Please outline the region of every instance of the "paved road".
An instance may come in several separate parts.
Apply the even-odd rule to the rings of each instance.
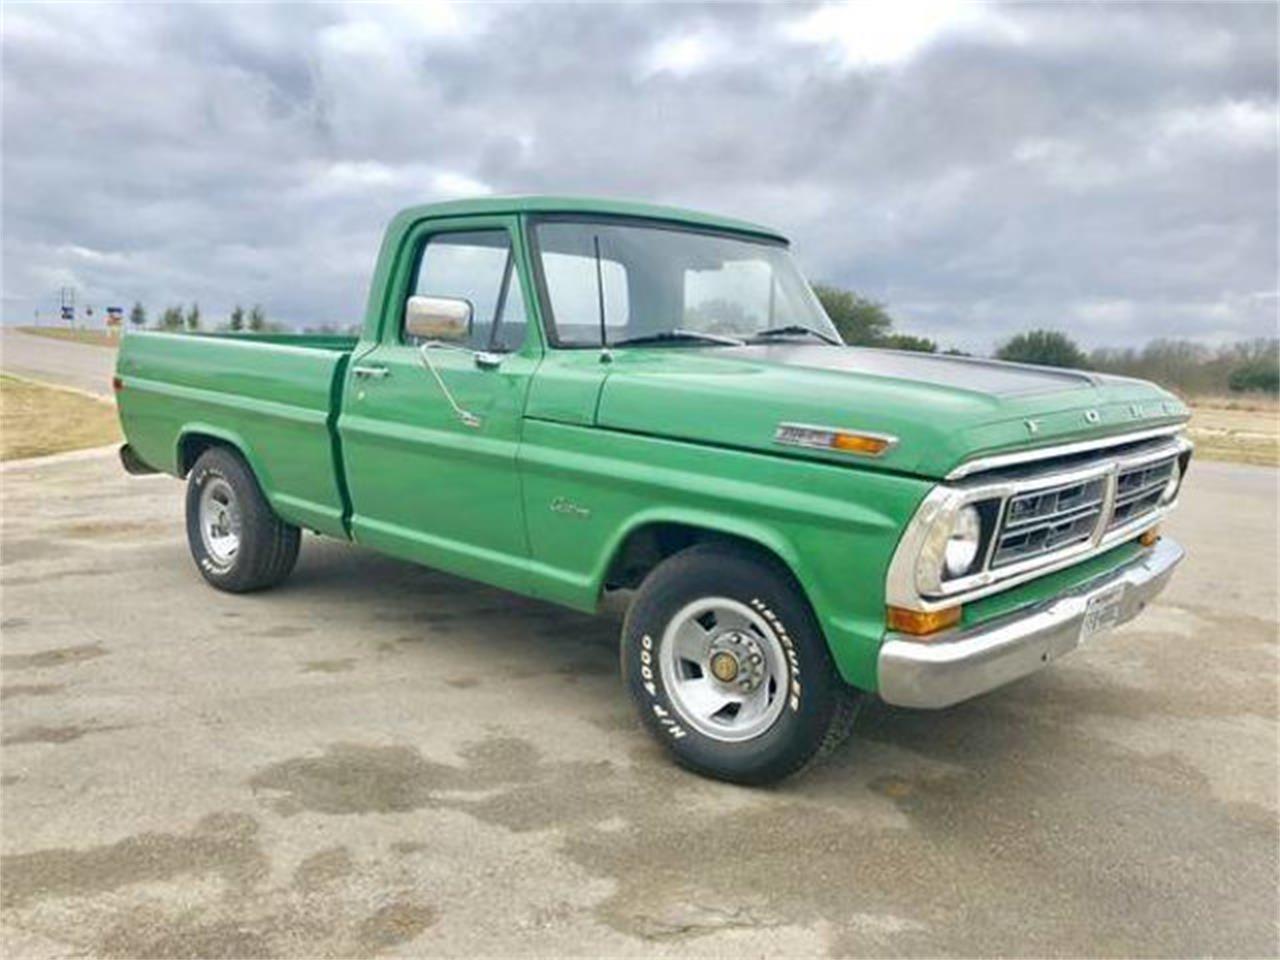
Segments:
[[[234,598],[205,588],[188,561],[181,531],[181,486],[165,478],[125,479],[108,457],[85,457],[3,471],[2,899],[5,956],[326,956],[376,953],[594,955],[1277,955],[1277,507],[1275,471],[1197,464],[1173,531],[1192,551],[1170,590],[1142,619],[1021,684],[943,713],[867,708],[851,743],[812,775],[771,790],[749,790],[708,782],[673,768],[636,725],[616,674],[615,622],[581,616],[310,537],[293,580],[272,593]]]
[[[106,396],[111,396],[110,382],[115,362],[114,349],[71,342],[27,334],[13,328],[0,326],[0,370],[33,379],[68,386]]]

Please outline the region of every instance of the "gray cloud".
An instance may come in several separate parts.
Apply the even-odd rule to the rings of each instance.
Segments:
[[[271,315],[300,324],[357,320],[381,227],[398,206],[479,192],[603,193],[706,208],[772,223],[790,235],[810,275],[887,299],[904,328],[978,350],[1029,324],[1065,327],[1087,344],[1132,344],[1160,334],[1214,340],[1275,334],[1277,303],[1277,8],[1269,4],[1028,5],[986,8],[943,3],[878,7],[513,5],[371,7],[314,5],[9,5],[3,36],[4,321],[21,323],[53,309],[58,286],[73,284],[91,304],[199,300],[206,316],[224,316],[234,301],[263,303]]]

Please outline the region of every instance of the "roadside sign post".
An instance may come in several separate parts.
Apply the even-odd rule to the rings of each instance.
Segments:
[[[60,290],[60,313],[61,319],[67,322],[74,327],[75,323],[75,293],[74,288],[63,286]]]

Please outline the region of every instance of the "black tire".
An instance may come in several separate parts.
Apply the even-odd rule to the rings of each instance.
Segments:
[[[300,529],[280,519],[270,507],[252,471],[238,453],[230,448],[215,446],[202,453],[189,473],[186,500],[186,528],[190,551],[202,576],[214,587],[228,592],[241,593],[269,588],[283,581],[294,568],[300,548]],[[211,483],[221,490],[230,489],[240,518],[239,544],[231,558],[220,558],[206,546],[201,530],[201,500]]]
[[[646,578],[629,610],[623,628],[621,651],[623,677],[645,725],[683,767],[714,778],[749,785],[769,784],[792,775],[834,750],[850,733],[863,695],[837,675],[824,637],[804,595],[784,567],[766,556],[730,543],[706,543],[693,546],[667,559]],[[745,740],[727,741],[695,729],[672,699],[658,661],[667,625],[682,611],[703,598],[726,598],[757,612],[772,629],[790,664],[782,711],[769,727]]]

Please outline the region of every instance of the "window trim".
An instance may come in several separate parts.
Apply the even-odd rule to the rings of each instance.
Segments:
[[[504,270],[503,280],[495,310],[495,322],[491,331],[489,348],[490,352],[504,355],[519,352],[527,341],[530,322],[527,308],[523,300],[523,291],[514,243],[508,248],[508,255]],[[508,324],[506,316],[507,305],[511,298],[511,293],[513,282],[517,288],[517,297],[524,320],[524,329],[521,343],[510,349],[499,342],[499,334]]]
[[[594,223],[613,226],[636,226],[682,233],[691,233],[738,240],[790,250],[790,243],[785,239],[742,231],[716,228],[663,219],[624,215],[564,213],[540,213],[525,216],[525,241],[530,260],[531,276],[534,286],[542,334],[548,349],[563,350],[602,350],[605,345],[562,342],[557,331],[542,263],[542,257],[537,235],[537,226],[543,223],[565,222],[574,223]]]
[[[498,345],[498,335],[505,323],[505,310],[514,276],[516,284],[520,283],[518,266],[516,262],[516,237],[511,225],[506,223],[482,224],[457,223],[433,230],[428,229],[416,240],[405,287],[399,301],[399,307],[395,320],[395,342],[401,346],[413,346],[405,336],[405,314],[408,299],[415,295],[422,264],[431,242],[455,234],[501,233],[506,237],[507,249],[492,324],[486,344],[481,348],[467,344],[464,348],[474,353],[486,352],[506,354],[518,353],[528,341],[529,318],[525,309],[525,333],[521,344],[513,348],[503,348]],[[474,304],[472,304],[474,325]]]

